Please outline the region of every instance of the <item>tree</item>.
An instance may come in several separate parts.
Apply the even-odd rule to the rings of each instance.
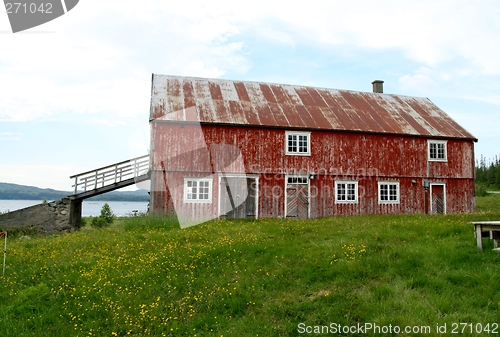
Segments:
[[[480,161],[476,163],[476,182],[479,183],[485,183],[486,181],[486,161],[482,154],[480,160]]]
[[[496,168],[494,162],[492,162],[486,172],[486,178],[488,186],[492,186],[495,184],[496,176]]]
[[[110,224],[114,221],[115,217],[115,216],[108,203],[105,203],[102,208],[101,211],[100,217],[104,218],[107,223]]]
[[[497,158],[496,169],[496,171],[495,184],[497,188],[500,188],[500,162]]]
[[[115,216],[109,205],[110,204],[105,203],[102,208],[100,216],[98,217],[93,218],[90,225],[94,228],[100,228],[109,227],[114,220]]]

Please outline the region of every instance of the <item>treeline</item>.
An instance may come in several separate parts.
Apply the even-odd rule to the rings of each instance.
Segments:
[[[493,160],[488,160],[482,156],[476,163],[476,183],[484,185],[491,188],[500,188],[500,160],[497,155]]]
[[[66,193],[50,192],[45,191],[43,192],[34,192],[30,193],[22,191],[7,191],[9,192],[0,191],[0,200],[45,200],[50,201],[66,197],[72,193],[68,192]],[[121,192],[120,194],[116,193],[116,194],[111,193],[100,195],[86,199],[89,201],[113,201],[136,202],[145,202],[149,201],[149,195],[142,195],[128,194]]]
[[[0,200],[45,200],[50,201],[66,197],[72,194],[72,192],[66,191],[61,191],[50,189],[42,189],[37,187],[5,183],[0,182]],[[149,201],[149,196],[146,191],[137,191],[133,192],[123,191],[114,191],[103,194],[88,199],[86,200],[93,201],[132,201],[145,202]]]
[[[54,200],[65,197],[69,194],[60,194],[62,193],[43,191],[45,192],[37,192],[15,191],[0,191],[0,200]]]

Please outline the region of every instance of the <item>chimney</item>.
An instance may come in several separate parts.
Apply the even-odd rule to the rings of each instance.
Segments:
[[[373,88],[373,92],[376,93],[383,93],[383,85],[384,81],[380,80],[375,80],[372,82]]]

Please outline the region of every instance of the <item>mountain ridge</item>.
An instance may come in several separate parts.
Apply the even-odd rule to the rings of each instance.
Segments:
[[[53,200],[66,197],[74,193],[70,191],[64,191],[47,188],[41,188],[33,186],[22,185],[10,183],[0,182],[0,200]],[[113,191],[87,199],[87,200],[102,201],[149,201],[148,190],[138,190],[136,191]]]

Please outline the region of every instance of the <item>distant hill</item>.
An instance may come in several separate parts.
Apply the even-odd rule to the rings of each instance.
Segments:
[[[49,201],[65,197],[73,193],[69,191],[63,191],[46,188],[45,190],[37,187],[6,183],[0,183],[0,200],[43,200],[45,199]],[[87,199],[87,200],[102,201],[143,201],[147,202],[149,199],[148,191],[144,190],[139,190],[135,191],[113,191]]]

